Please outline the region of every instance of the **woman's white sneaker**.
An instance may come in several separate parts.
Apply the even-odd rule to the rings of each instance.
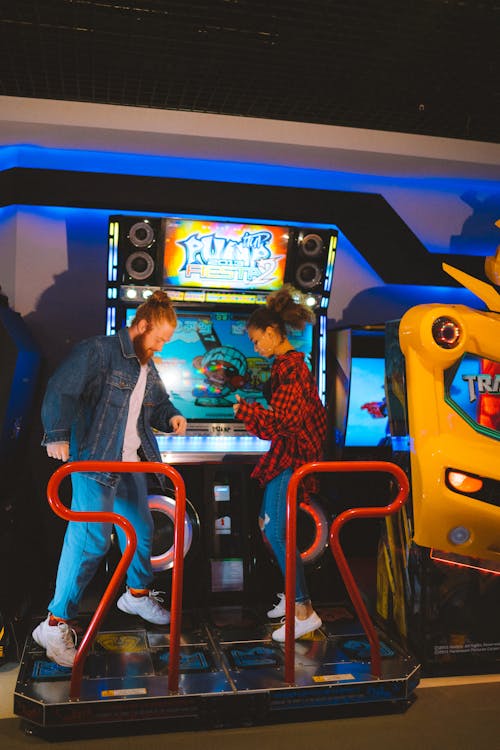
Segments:
[[[65,621],[59,621],[55,624],[50,624],[50,613],[46,619],[39,624],[33,631],[32,636],[36,643],[40,646],[45,649],[48,658],[61,666],[72,668],[76,654],[76,633]]]
[[[284,617],[285,613],[285,593],[277,593],[278,602],[267,612],[267,616],[271,619]]]
[[[314,631],[321,627],[322,621],[315,611],[305,620],[301,620],[295,617],[295,639],[298,639],[309,633]],[[272,633],[272,639],[277,642],[282,643],[285,641],[285,624],[283,620],[283,625]]]
[[[170,613],[161,604],[164,600],[158,595],[163,592],[150,590],[148,595],[140,596],[133,596],[128,589],[117,601],[117,608],[128,614],[136,615],[153,624],[160,625],[167,625],[170,621]]]

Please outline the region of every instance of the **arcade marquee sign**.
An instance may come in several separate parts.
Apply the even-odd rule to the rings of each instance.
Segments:
[[[167,219],[165,223],[164,282],[166,286],[195,287],[214,286],[220,289],[256,289],[269,292],[282,286],[284,277],[289,235],[286,227],[232,224],[199,220],[187,220]]]
[[[307,305],[326,307],[331,289],[338,234],[333,227],[301,227],[289,225],[201,218],[112,216],[109,221],[108,250],[108,299],[145,299],[154,289],[165,288],[175,302],[195,302],[263,304],[268,294],[278,289],[287,281],[311,298]]]

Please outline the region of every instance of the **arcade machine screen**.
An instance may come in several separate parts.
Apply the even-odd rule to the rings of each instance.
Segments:
[[[385,338],[383,328],[340,329],[334,332],[334,340],[331,345],[335,355],[335,443],[334,454],[336,458],[350,458],[354,455],[359,455],[365,458],[378,458],[390,444],[390,435],[385,386],[386,373],[385,356]]]
[[[385,369],[385,361],[383,357],[357,357],[352,357],[346,432],[344,444],[346,448],[357,447],[373,447],[386,445],[389,438],[387,408],[384,385]]]
[[[178,323],[172,339],[153,359],[168,392],[176,405],[190,423],[217,422],[234,422],[233,407],[236,392],[247,400],[267,404],[263,389],[270,376],[271,361],[257,355],[247,333],[246,326],[250,312],[239,310],[235,311],[215,310],[206,312],[199,310],[177,310]],[[290,341],[297,350],[303,352],[310,368],[313,346],[313,326],[308,324],[303,332],[290,332]],[[130,325],[136,310],[131,308],[126,312],[126,324]]]

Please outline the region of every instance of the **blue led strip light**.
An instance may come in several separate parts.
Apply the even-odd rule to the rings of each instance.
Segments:
[[[118,237],[119,227],[118,222],[110,222],[109,233],[108,263],[108,282],[117,282],[118,251]]]
[[[116,333],[116,307],[108,307],[107,310],[106,333],[106,335],[111,335]]]
[[[326,407],[326,347],[327,339],[326,335],[327,331],[327,319],[325,315],[320,315],[319,320],[319,330],[318,353],[318,375],[317,373],[318,390],[321,401]]]
[[[327,264],[325,277],[324,292],[329,293],[331,289],[333,277],[333,271],[336,252],[335,253],[337,242],[337,235],[332,235],[330,239],[330,244],[329,248]]]

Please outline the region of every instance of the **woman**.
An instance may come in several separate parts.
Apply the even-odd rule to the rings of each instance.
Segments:
[[[243,422],[249,432],[271,442],[269,451],[261,457],[252,474],[265,489],[259,521],[261,530],[270,544],[283,575],[285,571],[286,537],[286,498],[288,485],[294,470],[305,463],[322,459],[326,432],[326,411],[320,400],[314,379],[304,360],[304,354],[295,351],[288,338],[288,330],[303,330],[306,324],[314,320],[313,312],[303,303],[300,293],[286,284],[282,289],[270,295],[265,305],[255,310],[248,321],[247,331],[257,353],[262,356],[273,360],[270,379],[269,407],[247,402],[238,396],[234,409],[236,417]],[[296,601],[295,606],[295,639],[321,627],[322,621],[313,609],[307,589],[301,557],[297,549]],[[310,474],[301,482],[304,495],[318,490],[317,478]],[[285,600],[281,593],[279,603],[267,613],[271,617],[277,617],[285,614]],[[281,642],[285,641],[285,624],[271,634],[274,641]]]

